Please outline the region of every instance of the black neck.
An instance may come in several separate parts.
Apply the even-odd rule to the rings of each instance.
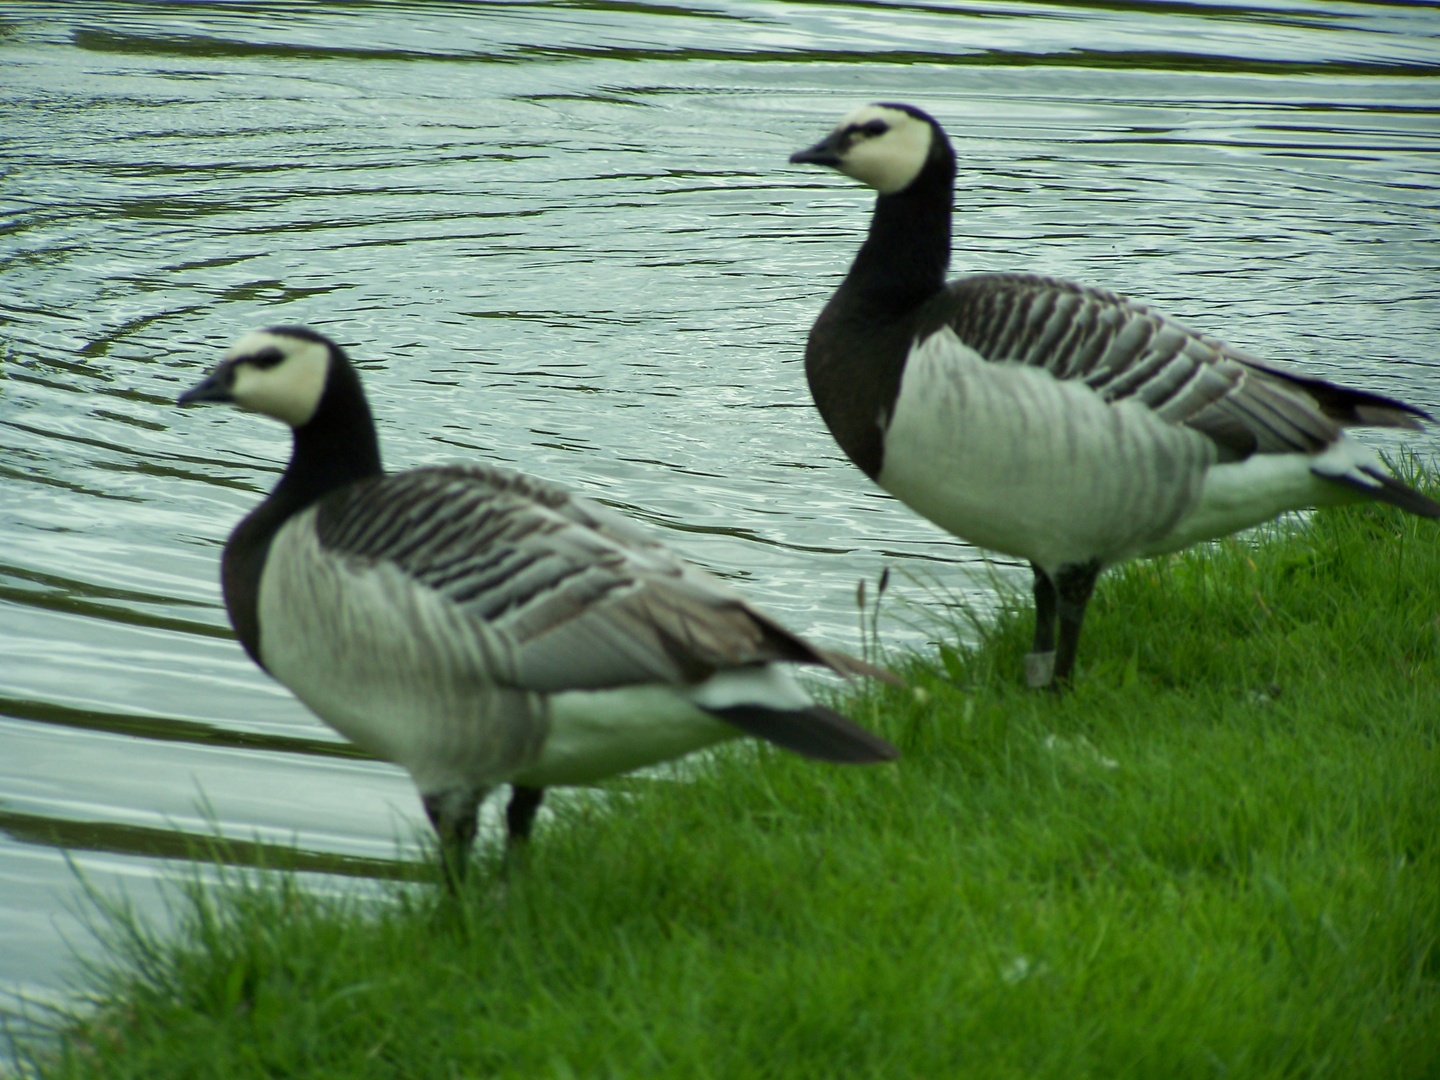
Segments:
[[[310,421],[294,430],[292,456],[284,474],[272,493],[235,528],[226,545],[222,561],[222,586],[228,613],[241,643],[254,660],[262,666],[258,609],[259,587],[271,541],[285,522],[329,493],[354,482],[383,475],[377,435],[358,375],[336,348],[322,399]]]
[[[290,513],[298,512],[332,491],[355,481],[381,475],[383,471],[377,437],[372,416],[357,375],[348,362],[336,357],[317,411],[306,424],[294,430],[291,461],[268,501],[286,503]]]
[[[905,190],[877,198],[868,236],[845,279],[813,326],[806,348],[806,375],[817,407],[837,441],[851,459],[874,480],[883,469],[883,425],[890,416],[924,304],[944,291],[950,252],[951,207],[954,184],[954,153],[937,127],[925,167]]]
[[[859,251],[842,287],[854,301],[898,314],[907,313],[944,288],[949,262],[954,169],[954,157],[948,145],[941,143],[911,185],[897,193],[878,195],[867,239]]]

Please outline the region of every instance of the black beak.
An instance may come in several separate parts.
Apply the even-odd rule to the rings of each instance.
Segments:
[[[231,374],[231,365],[223,364],[216,368],[199,383],[179,396],[176,404],[183,405],[195,403],[224,402],[234,402],[230,392]]]
[[[838,131],[808,149],[798,151],[790,156],[789,162],[793,164],[813,164],[837,168],[841,165],[842,133]]]

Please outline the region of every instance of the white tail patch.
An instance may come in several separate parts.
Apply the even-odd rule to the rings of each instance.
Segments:
[[[808,708],[814,703],[789,670],[772,664],[762,666],[734,669],[717,673],[689,693],[690,699],[705,709],[722,709],[745,705],[755,705],[782,710],[798,710]]]

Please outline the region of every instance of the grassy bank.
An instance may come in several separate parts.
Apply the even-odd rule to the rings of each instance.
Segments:
[[[427,888],[382,903],[315,898],[284,877],[194,895],[186,931],[172,940],[136,939],[97,988],[102,1004],[68,1028],[59,1053],[36,1063],[45,1077],[964,1077],[1426,1077],[1440,1072],[1440,528],[1376,507],[1322,513],[1306,524],[1108,575],[1091,609],[1076,692],[1061,699],[1021,689],[1029,612],[1002,613],[974,650],[945,645],[937,655],[900,662],[921,694],[869,688],[845,707],[903,747],[899,765],[872,769],[821,768],[778,753],[739,748],[706,766],[696,784],[626,782],[611,809],[571,804],[539,831],[528,868],[501,886],[486,862],[457,910]]]

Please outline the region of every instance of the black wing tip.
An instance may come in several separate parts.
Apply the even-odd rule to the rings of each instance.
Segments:
[[[797,710],[783,710],[757,705],[740,705],[707,710],[720,719],[751,735],[807,758],[837,764],[872,764],[895,760],[900,756],[894,745],[835,711],[819,705]]]
[[[1434,423],[1434,417],[1424,409],[1401,402],[1379,406],[1361,403],[1353,407],[1354,426],[1383,427],[1414,431],[1423,431],[1426,427],[1419,421]]]
[[[1421,421],[1434,424],[1436,418],[1427,410],[1388,395],[1338,384],[1327,379],[1292,371],[1243,354],[1237,357],[1246,366],[1290,384],[1310,396],[1327,418],[1343,427],[1378,427],[1420,431],[1425,429]]]

